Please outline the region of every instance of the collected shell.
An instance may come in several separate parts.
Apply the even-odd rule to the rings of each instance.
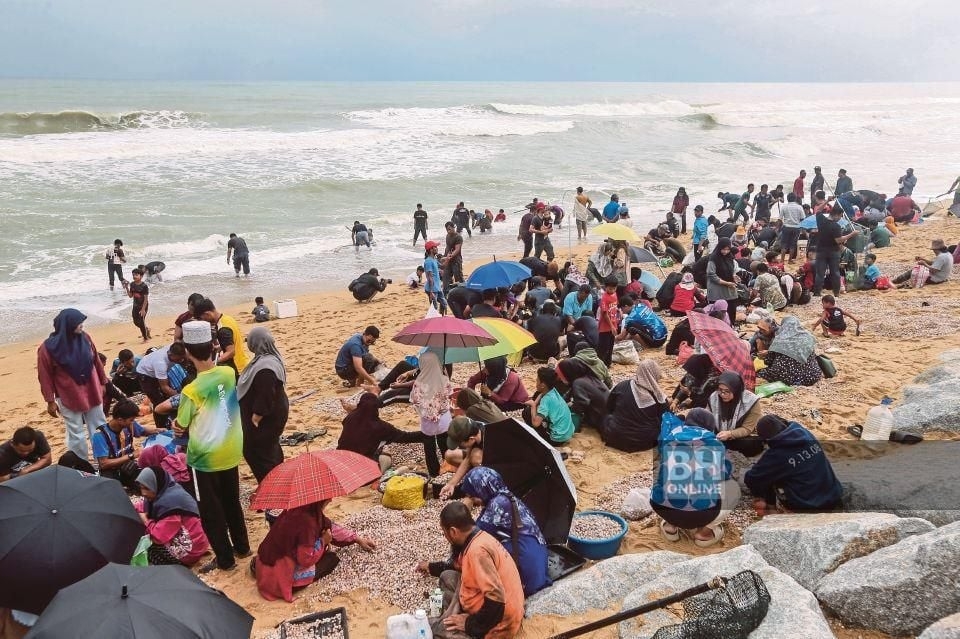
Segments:
[[[581,515],[574,517],[570,533],[570,536],[585,540],[602,540],[611,538],[619,535],[623,530],[620,523],[606,516],[589,514],[591,515]]]

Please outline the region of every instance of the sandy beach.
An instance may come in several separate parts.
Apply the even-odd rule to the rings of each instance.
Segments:
[[[863,421],[868,409],[887,395],[896,401],[914,376],[933,364],[941,351],[960,347],[960,282],[955,268],[953,281],[916,290],[873,291],[844,294],[837,303],[863,320],[862,335],[828,339],[818,335],[819,351],[828,353],[838,368],[837,377],[762,401],[762,410],[802,423],[824,441],[829,452],[848,453],[829,443],[850,440],[845,427]],[[316,293],[298,297],[299,316],[267,323],[284,357],[288,374],[287,393],[293,400],[287,431],[327,428],[327,434],[313,441],[308,449],[335,447],[343,414],[338,399],[352,397],[355,391],[343,389],[332,367],[337,351],[347,337],[371,324],[379,327],[383,336],[371,351],[389,365],[415,351],[389,340],[405,325],[422,317],[427,308],[425,296],[397,281],[370,303],[359,304],[345,291]],[[401,611],[398,606],[358,588],[332,597],[316,597],[322,583],[303,590],[293,604],[265,601],[259,596],[244,559],[233,572],[215,572],[204,580],[225,592],[255,616],[254,636],[267,636],[280,621],[314,611],[346,606],[352,637],[383,637],[387,616]],[[51,443],[55,460],[64,450],[63,422],[47,416],[36,377],[36,349],[39,341],[11,344],[0,348],[0,379],[4,391],[0,403],[0,438],[7,439],[15,428],[28,424],[42,431]],[[579,509],[613,504],[624,490],[624,479],[651,469],[651,453],[627,454],[605,447],[593,429],[575,435],[570,448],[585,452],[582,463],[566,462],[579,492]],[[909,268],[915,255],[931,257],[930,240],[942,237],[949,245],[960,239],[960,220],[948,217],[904,228],[889,248],[875,250],[882,273],[893,276]],[[664,549],[694,554],[724,551],[740,544],[740,529],[750,522],[750,514],[744,511],[720,544],[704,551],[686,540],[674,545],[661,539],[653,518],[631,523],[621,553],[633,553]],[[129,321],[90,329],[90,333],[101,352],[112,360],[121,348],[144,351],[136,329]],[[542,638],[612,611],[595,611],[581,618],[538,617],[525,621],[520,638]],[[334,502],[327,512],[336,521],[379,505],[379,494],[366,488]],[[661,385],[668,394],[681,377],[678,365],[660,349],[641,353],[658,361],[665,375]],[[383,417],[401,428],[416,430],[418,421],[412,409],[403,404],[383,410]],[[173,317],[149,317],[155,347],[172,340]],[[420,587],[408,565],[383,566],[383,573],[367,575],[371,583],[398,573],[414,590]],[[263,516],[248,510],[247,523],[254,549],[267,531]],[[808,327],[820,310],[818,300],[805,306],[787,308]],[[250,304],[222,310],[236,317],[245,330],[253,324]],[[598,241],[575,243],[572,257],[581,268]],[[256,485],[250,470],[241,465],[242,493],[248,497]],[[453,382],[461,385],[476,368],[466,364],[456,366]],[[464,245],[465,260],[475,266],[488,260],[472,252],[469,239]],[[848,631],[838,626],[834,628],[839,637],[883,637],[862,631]],[[536,366],[525,363],[519,371],[532,389]],[[633,374],[632,368],[614,364],[612,371],[616,382]],[[308,448],[284,448],[288,459]],[[254,293],[271,301],[271,290],[259,290]],[[558,261],[567,256],[565,242],[558,249]],[[216,287],[202,292],[217,302]],[[820,423],[810,414],[815,408],[823,418]],[[615,636],[615,629],[595,637]],[[670,328],[678,320],[665,318]],[[512,232],[498,226],[496,233]],[[153,294],[164,295],[162,285]]]

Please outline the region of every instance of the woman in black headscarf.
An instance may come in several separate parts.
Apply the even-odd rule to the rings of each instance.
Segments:
[[[707,268],[707,297],[710,302],[714,302],[718,300],[726,300],[728,304],[728,313],[731,324],[735,324],[738,296],[736,270],[737,266],[732,253],[731,242],[729,238],[720,238],[710,258]]]
[[[702,408],[706,407],[711,393],[716,389],[717,378],[720,374],[707,354],[696,354],[690,356],[682,366],[686,374],[674,391],[671,398],[671,410],[675,412],[689,407],[696,408]]]
[[[558,379],[570,389],[566,395],[571,412],[579,416],[581,425],[587,425],[596,428],[601,427],[607,413],[607,400],[609,389],[587,364],[576,358],[569,358],[559,362],[557,366]]]
[[[392,460],[390,456],[382,453],[383,446],[388,443],[421,443],[430,438],[419,431],[410,432],[401,430],[380,418],[379,413],[380,407],[378,397],[370,393],[363,393],[356,406],[342,421],[343,428],[337,446],[337,450],[349,450],[379,462],[382,473],[392,466]]]
[[[717,438],[722,441],[728,450],[735,450],[747,456],[755,456],[762,452],[763,448],[762,442],[755,434],[761,415],[758,396],[745,388],[743,380],[739,373],[728,371],[721,374],[717,380],[717,389],[709,397],[709,410],[716,417],[718,424]]]
[[[273,468],[283,462],[284,456],[279,440],[289,416],[289,401],[285,390],[286,376],[284,363],[271,334],[265,327],[256,327],[250,331],[246,339],[247,346],[254,356],[239,376],[237,384],[237,393],[243,430],[243,455],[259,484]]]

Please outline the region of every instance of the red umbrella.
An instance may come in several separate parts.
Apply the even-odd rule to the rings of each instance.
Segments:
[[[698,312],[687,312],[691,331],[718,370],[735,372],[740,374],[747,389],[753,391],[755,387],[756,373],[750,354],[750,348],[748,343],[740,339],[739,335],[727,324],[723,321]]]
[[[380,478],[381,474],[378,463],[352,451],[336,450],[325,450],[305,453],[283,463],[269,472],[260,485],[251,504],[252,509],[289,509],[311,504],[347,494]]]
[[[428,318],[412,323],[401,330],[397,335],[393,337],[393,341],[408,345],[443,348],[454,347],[477,347],[493,345],[498,341],[486,330],[473,322],[447,316]]]

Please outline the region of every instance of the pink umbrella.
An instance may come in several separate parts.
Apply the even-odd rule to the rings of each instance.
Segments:
[[[425,318],[404,327],[392,340],[402,344],[418,346],[443,348],[454,347],[462,348],[494,345],[497,341],[490,333],[480,326],[470,321],[458,319],[453,316]]]
[[[280,508],[288,509],[315,503],[350,493],[378,479],[381,474],[377,463],[359,454],[344,450],[325,450],[304,453],[275,467],[264,479],[251,502],[251,508],[258,509]]]
[[[732,371],[740,374],[747,389],[753,392],[756,382],[756,372],[750,354],[750,348],[748,343],[740,339],[739,335],[726,323],[703,313],[689,312],[688,317],[691,331],[718,370],[723,371]]]

